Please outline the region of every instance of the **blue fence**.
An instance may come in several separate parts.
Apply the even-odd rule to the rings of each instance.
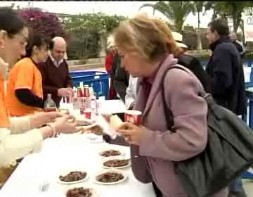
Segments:
[[[93,88],[96,95],[96,96],[101,97],[99,96],[104,96],[107,98],[108,98],[109,86],[109,77],[107,73],[106,72],[98,71],[72,71],[74,72],[70,72],[70,74],[73,80],[74,86],[77,87],[79,86],[80,82],[83,82],[84,85],[88,85]]]

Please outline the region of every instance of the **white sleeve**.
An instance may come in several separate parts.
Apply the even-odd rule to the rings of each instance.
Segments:
[[[34,129],[22,134],[11,134],[11,130],[4,128],[0,128],[0,166],[8,165],[9,164],[17,159],[21,158],[28,154],[39,150],[42,142],[43,141],[43,137],[39,129]]]
[[[129,109],[129,108],[134,101],[135,103],[136,96],[136,92],[137,78],[134,78],[130,76],[129,79],[129,84],[126,90],[125,103],[126,108]]]
[[[30,118],[29,116],[26,116],[22,117],[11,117],[10,120],[11,127],[10,128],[12,134],[15,134],[22,133],[31,129],[30,124]]]

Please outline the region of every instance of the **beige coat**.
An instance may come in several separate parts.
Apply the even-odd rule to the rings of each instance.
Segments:
[[[38,150],[43,140],[43,137],[41,133],[38,129],[31,129],[30,126],[30,119],[27,115],[27,117],[23,117],[11,118],[10,117],[11,125],[10,129],[4,128],[0,128],[0,167],[7,166],[13,163],[17,159],[21,158],[30,153]]]

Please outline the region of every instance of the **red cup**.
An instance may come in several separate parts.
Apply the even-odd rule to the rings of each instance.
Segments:
[[[142,121],[142,113],[141,111],[133,110],[127,110],[124,115],[124,120],[125,122],[129,122],[136,125],[140,125]]]
[[[87,119],[91,119],[91,111],[84,111],[84,117]]]
[[[91,119],[91,110],[87,109],[89,108],[81,107],[80,110],[80,114],[85,115],[83,116],[87,119]]]

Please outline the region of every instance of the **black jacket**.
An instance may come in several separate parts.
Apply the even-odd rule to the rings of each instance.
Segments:
[[[113,85],[117,93],[124,102],[125,102],[126,89],[127,89],[129,82],[129,74],[125,69],[121,67],[120,61],[120,57],[118,56],[115,62],[116,65],[114,65],[115,69],[115,73],[113,81]]]
[[[209,75],[211,79],[211,92],[216,102],[220,105],[232,111],[238,115],[244,115],[246,112],[246,99],[245,88],[244,75],[242,63],[240,55],[237,49],[233,43],[226,36],[213,43],[209,46],[213,52],[213,53],[207,65],[206,70]]]
[[[210,79],[208,75],[205,71],[199,60],[196,57],[185,54],[180,54],[178,58],[178,64],[179,64],[187,68],[192,71],[199,80],[201,83],[205,91],[209,93],[211,92],[211,84]]]

